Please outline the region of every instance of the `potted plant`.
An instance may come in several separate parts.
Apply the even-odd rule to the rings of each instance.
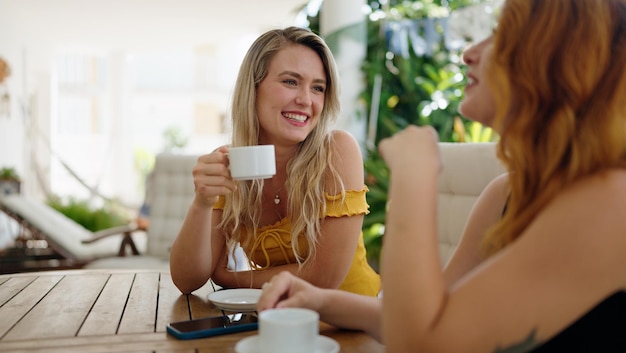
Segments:
[[[10,167],[4,167],[0,169],[0,195],[4,195],[15,194],[20,192],[21,180],[17,172],[14,168]]]

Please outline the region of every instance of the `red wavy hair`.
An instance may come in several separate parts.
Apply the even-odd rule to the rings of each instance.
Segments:
[[[498,154],[510,172],[510,196],[506,213],[498,224],[486,234],[483,244],[487,254],[493,254],[518,238],[537,215],[559,192],[576,180],[606,169],[626,167],[626,0],[507,0],[503,6],[494,40],[492,63],[488,77],[497,103],[494,125],[500,133]]]

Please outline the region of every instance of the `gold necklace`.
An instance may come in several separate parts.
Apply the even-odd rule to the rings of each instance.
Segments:
[[[275,194],[274,201],[275,205],[278,205],[281,201],[279,194],[282,190],[284,186],[284,183],[276,192],[275,190]],[[272,187],[273,185],[273,180],[275,179],[272,179]]]

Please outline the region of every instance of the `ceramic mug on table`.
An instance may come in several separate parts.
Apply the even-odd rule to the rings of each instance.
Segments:
[[[340,353],[340,344],[333,339],[324,335],[319,335],[319,314],[312,310],[301,308],[280,308],[265,310],[259,314],[258,335],[246,337],[239,341],[235,347],[236,353]]]
[[[319,314],[312,310],[301,308],[280,308],[263,311],[259,315],[259,352],[264,353],[312,353],[316,352],[318,334],[319,332]]]
[[[236,180],[241,180],[264,179],[272,177],[276,172],[275,152],[273,145],[256,145],[252,146],[233,147],[229,148],[228,156],[229,160],[231,176]]]

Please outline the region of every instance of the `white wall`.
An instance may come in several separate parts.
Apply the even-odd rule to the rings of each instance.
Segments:
[[[71,161],[73,168],[87,176],[89,183],[95,183],[94,178],[100,180],[100,191],[111,197],[127,198],[127,202],[137,202],[136,181],[129,176],[133,171],[133,111],[130,104],[140,98],[128,91],[133,81],[128,72],[132,66],[129,62],[135,54],[190,52],[208,45],[216,48],[214,61],[218,66],[215,85],[192,92],[164,92],[169,97],[178,93],[182,99],[194,99],[216,105],[218,110],[226,110],[231,89],[242,56],[254,37],[269,28],[291,25],[299,9],[307,0],[239,0],[235,1],[199,0],[0,0],[0,56],[9,63],[12,73],[7,82],[11,98],[11,114],[9,118],[0,118],[0,166],[14,166],[24,179],[23,192],[42,197],[46,188],[59,188],[59,184],[52,181],[60,167],[52,151]],[[108,107],[106,111],[113,120],[107,135],[85,140],[56,136],[58,123],[56,113],[58,98],[54,64],[58,54],[68,52],[102,53],[107,59],[110,69],[108,80],[111,84],[106,94]],[[189,149],[195,152],[210,149],[214,144],[224,143],[220,136],[205,135],[190,142]],[[94,148],[95,139],[101,139],[107,146],[100,148]],[[23,107],[30,108],[30,114],[23,114]],[[186,125],[185,129],[192,131],[194,127]],[[67,171],[58,173],[60,179]]]

